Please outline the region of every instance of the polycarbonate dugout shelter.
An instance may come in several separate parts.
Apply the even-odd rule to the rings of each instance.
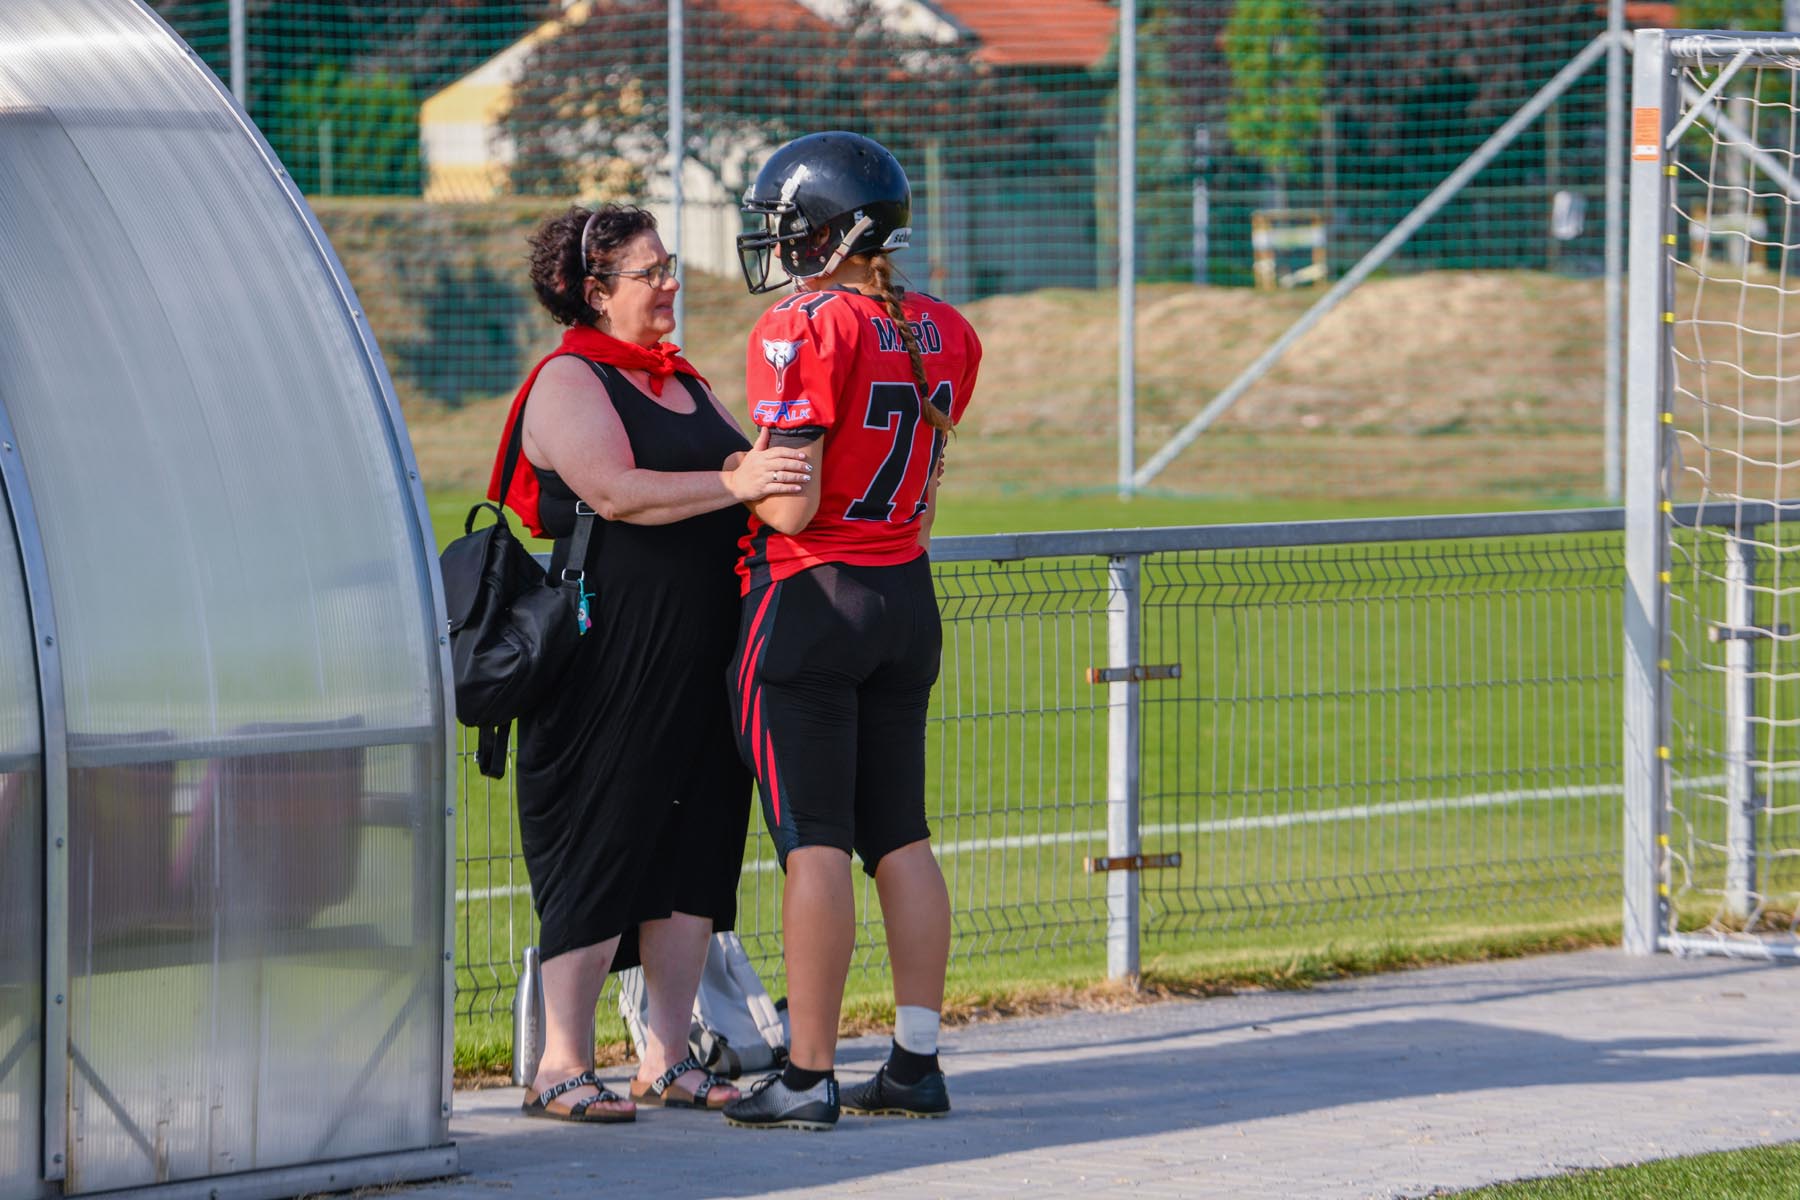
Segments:
[[[7,0],[0,4],[0,1157],[0,1200],[118,1190],[215,1197],[291,1195],[445,1173],[456,1165],[449,1145],[448,787],[451,749],[443,616],[421,493],[386,372],[339,263],[267,145],[200,61],[136,0]]]

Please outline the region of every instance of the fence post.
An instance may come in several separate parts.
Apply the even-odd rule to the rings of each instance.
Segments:
[[[228,0],[228,69],[230,90],[240,105],[247,109],[247,33],[246,0]]]
[[[1136,174],[1137,150],[1137,0],[1124,0],[1120,7],[1118,109],[1118,225],[1119,353],[1117,456],[1119,497],[1129,499],[1135,490],[1135,411],[1136,389],[1135,354],[1135,299],[1137,200]]]
[[[1758,805],[1754,765],[1754,683],[1751,677],[1755,662],[1754,595],[1755,546],[1739,529],[1726,541],[1725,588],[1725,725],[1727,829],[1726,912],[1743,918],[1751,912],[1757,885],[1756,873],[1755,818]]]
[[[1140,683],[1126,670],[1109,685],[1108,762],[1108,857],[1127,858],[1140,853]],[[1140,661],[1140,602],[1141,557],[1133,553],[1109,558],[1108,661],[1114,668],[1136,666]],[[1139,934],[1139,873],[1135,870],[1112,870],[1107,873],[1108,924],[1107,953],[1109,978],[1137,983],[1140,973]]]
[[[685,0],[668,0],[667,20],[669,64],[668,85],[668,151],[670,160],[672,216],[668,251],[677,258],[677,283],[685,283],[683,234],[684,206],[683,176],[685,161]],[[685,298],[683,289],[678,288],[674,301],[675,330],[671,336],[679,341],[684,338]]]
[[[1608,503],[1620,503],[1623,489],[1622,443],[1624,347],[1624,256],[1625,252],[1624,187],[1626,128],[1625,0],[1609,0],[1607,66],[1605,229],[1604,263],[1605,351],[1603,402],[1604,492]]]

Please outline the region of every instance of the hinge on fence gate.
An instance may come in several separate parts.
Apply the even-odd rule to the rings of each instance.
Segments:
[[[1090,684],[1122,682],[1138,682],[1167,679],[1180,679],[1181,669],[1179,663],[1158,665],[1138,665],[1123,667],[1093,667],[1088,669],[1086,677]]]
[[[1084,858],[1085,869],[1090,873],[1117,871],[1138,871],[1152,869],[1180,867],[1181,857],[1179,852],[1162,854],[1140,854],[1127,856],[1097,857]]]
[[[1720,623],[1709,623],[1707,631],[1708,641],[1715,643],[1736,640],[1752,641],[1777,637],[1787,637],[1790,633],[1790,626],[1784,622],[1771,629],[1766,627],[1748,626],[1733,626]]]

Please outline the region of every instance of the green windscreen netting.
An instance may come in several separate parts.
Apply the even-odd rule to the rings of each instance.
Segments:
[[[509,391],[548,335],[524,280],[522,236],[537,219],[571,199],[624,198],[653,206],[669,228],[669,10],[649,0],[362,0],[246,0],[242,73],[247,108],[318,212],[368,309],[405,400],[451,406]],[[1118,254],[1119,7],[1097,0],[687,0],[683,8],[686,154],[681,250],[690,272],[690,339],[704,333],[697,284],[735,275],[736,197],[762,157],[788,137],[820,128],[852,128],[892,147],[916,189],[912,282],[956,301],[1049,288],[1111,288]],[[1137,263],[1140,282],[1299,286],[1336,278],[1605,27],[1605,6],[1589,0],[1391,0],[1343,5],[1314,0],[1143,0],[1137,11]],[[1597,65],[1396,255],[1389,270],[1520,268],[1592,276],[1603,257],[1604,70]],[[227,0],[154,0],[154,6],[221,76],[231,79]]]

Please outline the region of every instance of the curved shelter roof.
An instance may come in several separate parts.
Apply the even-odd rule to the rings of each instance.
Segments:
[[[9,0],[0,7],[0,555],[0,1110],[22,1118],[0,1122],[0,1198],[41,1195],[45,1179],[72,1193],[427,1151],[447,1141],[446,793],[451,758],[441,611],[422,496],[384,367],[337,259],[271,152],[207,69],[136,0]],[[275,1189],[327,1190],[289,1175]]]

